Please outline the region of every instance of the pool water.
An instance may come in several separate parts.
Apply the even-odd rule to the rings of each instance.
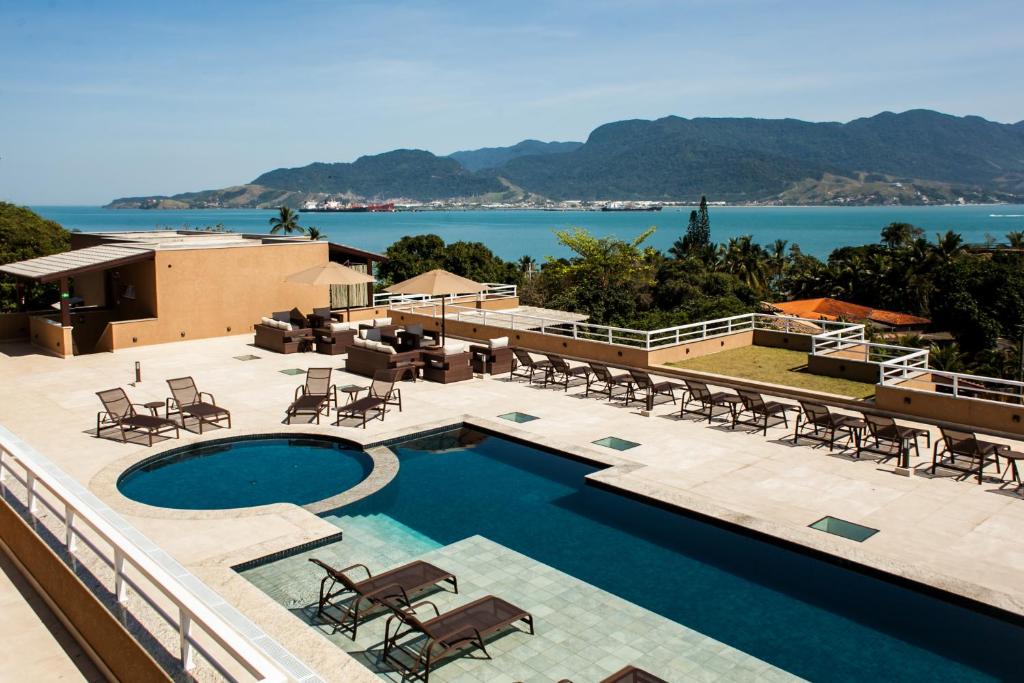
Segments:
[[[141,463],[128,470],[118,481],[118,488],[123,495],[142,503],[166,508],[208,510],[237,508],[284,502],[302,505],[322,500],[348,489],[363,480],[372,470],[372,461],[368,455],[339,441],[319,438],[299,439],[264,438],[260,439],[231,440],[173,450]]]
[[[343,529],[350,516],[383,515],[442,545],[479,534],[799,676],[816,681],[900,680],[905,681],[965,681],[1020,678],[1019,648],[1024,642],[1024,628],[752,537],[674,513],[584,483],[584,477],[598,468],[477,431],[464,429],[395,446],[401,464],[396,479],[372,496],[340,509],[326,517]]]

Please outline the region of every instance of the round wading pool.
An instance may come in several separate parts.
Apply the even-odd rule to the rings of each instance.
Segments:
[[[119,491],[130,499],[150,505],[174,509],[215,510],[256,506],[282,502],[303,505],[325,499],[351,488],[367,477],[373,469],[373,460],[361,450],[343,441],[322,437],[287,438],[273,437],[257,437],[220,440],[172,450],[136,464],[121,475],[117,484]]]

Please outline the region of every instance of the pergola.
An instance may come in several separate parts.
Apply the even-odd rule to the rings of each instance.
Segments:
[[[60,316],[62,326],[70,326],[70,299],[69,280],[78,275],[105,270],[129,264],[153,259],[153,250],[126,246],[102,245],[1,265],[0,272],[18,279],[19,300],[25,281],[43,283],[58,282],[60,287]]]

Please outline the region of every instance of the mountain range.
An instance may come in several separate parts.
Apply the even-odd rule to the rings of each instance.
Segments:
[[[462,199],[483,202],[610,200],[692,201],[702,196],[732,202],[807,204],[939,203],[953,201],[1020,201],[1024,194],[1024,121],[1008,125],[973,116],[958,117],[924,109],[897,113],[886,112],[844,123],[816,123],[790,119],[664,117],[656,120],[629,120],[601,125],[582,143],[526,140],[515,145],[456,152],[444,158],[423,150],[398,150],[360,158],[351,163],[320,163],[268,171],[246,185],[170,196],[134,197],[114,200],[108,207],[179,208],[296,206],[313,198],[340,197],[358,201],[391,199],[425,201]]]

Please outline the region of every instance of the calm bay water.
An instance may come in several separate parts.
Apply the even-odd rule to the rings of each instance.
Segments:
[[[581,226],[597,234],[629,239],[653,224],[658,229],[646,244],[665,251],[685,230],[690,209],[669,209],[657,212],[578,212],[498,211],[301,214],[301,225],[318,227],[330,240],[380,252],[404,235],[438,233],[446,242],[462,240],[483,242],[502,258],[511,260],[527,254],[536,258],[568,255],[554,237],[553,230]],[[951,230],[961,233],[967,242],[983,242],[989,234],[1002,242],[1007,231],[1024,229],[1024,205],[986,206],[898,207],[711,207],[712,240],[719,242],[747,233],[764,246],[779,238],[798,245],[806,252],[823,258],[836,247],[877,242],[881,228],[893,221],[909,222],[925,229],[930,240],[936,232]],[[32,209],[72,230],[97,231],[195,227],[222,224],[230,230],[265,233],[274,210],[114,210],[82,206],[37,206]]]

